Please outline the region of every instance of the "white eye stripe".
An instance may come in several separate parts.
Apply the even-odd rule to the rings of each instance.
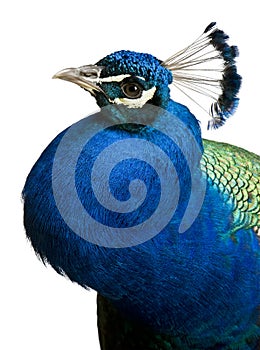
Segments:
[[[130,77],[129,73],[124,75],[110,76],[109,77],[99,78],[98,81],[100,83],[105,83],[116,82],[120,82],[124,80],[126,78]]]
[[[98,78],[96,79],[96,83],[105,83],[116,82],[120,82],[124,80],[126,78],[131,77],[131,75],[129,74],[124,74],[120,75],[112,76],[102,78]],[[136,78],[140,79],[145,81],[145,78],[137,76]]]
[[[118,104],[123,104],[128,107],[131,108],[140,108],[148,101],[153,97],[156,90],[156,88],[155,86],[148,90],[143,90],[142,95],[141,97],[136,99],[120,98],[116,98],[111,102]]]

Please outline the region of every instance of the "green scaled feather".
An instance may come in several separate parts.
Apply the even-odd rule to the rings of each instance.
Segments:
[[[233,233],[242,228],[247,229],[252,228],[259,236],[260,226],[260,157],[253,153],[232,145],[207,140],[203,139],[204,151],[201,163],[201,169],[205,172],[208,179],[219,192],[223,194],[223,199],[228,202],[232,203],[234,208],[233,215],[234,220],[233,225]]]

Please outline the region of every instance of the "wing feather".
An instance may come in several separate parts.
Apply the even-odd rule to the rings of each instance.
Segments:
[[[234,212],[234,229],[235,231],[243,227],[246,229],[251,228],[255,231],[257,235],[260,235],[260,156],[235,146],[227,144],[203,139],[204,149],[204,153],[201,162],[201,168],[205,173],[209,182],[219,190],[223,195],[224,200],[233,204]]]

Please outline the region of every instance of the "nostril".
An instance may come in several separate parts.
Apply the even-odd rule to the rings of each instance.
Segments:
[[[100,77],[100,74],[103,68],[104,67],[101,67],[93,65],[84,65],[86,66],[81,66],[79,69],[79,75],[82,76],[86,77],[90,79],[96,79]]]
[[[97,73],[96,75],[92,73],[88,72],[84,72],[80,71],[80,76],[82,76],[93,79],[93,78],[97,78]]]

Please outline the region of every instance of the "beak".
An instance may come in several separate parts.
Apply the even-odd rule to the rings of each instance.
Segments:
[[[94,65],[86,65],[76,68],[70,68],[64,69],[60,71],[53,76],[54,79],[60,79],[68,81],[74,83],[87,90],[93,95],[95,91],[99,92],[104,93],[102,89],[97,85],[99,82],[99,78],[103,67]]]

